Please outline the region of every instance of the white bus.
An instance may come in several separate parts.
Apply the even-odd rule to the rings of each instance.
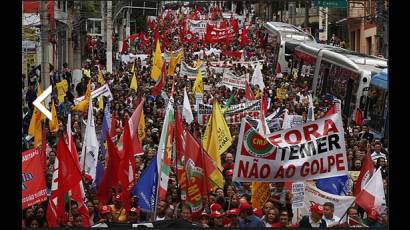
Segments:
[[[328,45],[316,43],[302,43],[295,48],[292,69],[299,73],[303,72],[304,81],[308,83],[311,87],[313,94],[318,97],[330,95],[342,101],[342,113],[348,118],[353,118],[358,107],[364,112],[367,93],[372,77],[380,72],[382,69],[387,67],[387,60],[385,59],[358,53],[348,50]]]
[[[297,27],[293,25],[280,22],[267,22],[263,24],[267,34],[267,40],[268,44],[272,44],[274,47],[274,66],[279,63],[283,73],[288,68],[289,58],[291,58],[294,50],[296,46],[303,42],[316,42],[315,38],[311,35],[305,32]]]

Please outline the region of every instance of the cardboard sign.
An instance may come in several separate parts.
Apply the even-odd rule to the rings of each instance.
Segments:
[[[181,62],[180,76],[182,76],[182,77],[186,75],[187,76],[189,80],[195,80],[197,76],[198,72],[198,70],[200,70],[203,78],[206,78],[207,76],[206,68],[204,64],[202,62],[200,66],[195,68],[190,66],[186,63],[185,62]]]
[[[303,182],[294,182],[296,183],[292,183],[292,208],[300,208],[304,206],[304,195],[305,183]]]
[[[244,118],[242,121],[237,148],[233,179],[234,181],[243,182],[252,182],[256,181],[265,182],[301,181],[346,175],[348,172],[348,167],[345,147],[344,132],[341,115],[337,113],[300,126],[280,131],[270,134],[265,137],[254,129]]]

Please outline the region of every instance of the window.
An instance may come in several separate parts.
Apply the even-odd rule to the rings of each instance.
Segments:
[[[350,44],[351,42],[350,46],[351,50],[356,51],[356,48],[355,43],[356,45],[355,40],[355,31],[352,31],[351,33],[350,42],[351,40]]]

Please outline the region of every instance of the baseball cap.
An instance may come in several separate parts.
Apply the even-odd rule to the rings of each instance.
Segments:
[[[310,207],[310,211],[313,212],[320,214],[323,214],[323,206],[322,206],[318,204],[314,204]]]
[[[200,217],[205,216],[209,217],[208,213],[204,210],[201,214]]]
[[[121,201],[121,195],[119,194],[115,196],[115,201]]]
[[[210,217],[213,218],[218,218],[224,216],[224,214],[218,211],[213,211],[215,212],[211,212]]]
[[[111,211],[110,207],[106,205],[105,205],[101,207],[100,210],[100,214],[110,213]]]
[[[233,175],[233,170],[231,169],[227,170],[226,169],[225,175],[228,176]]]
[[[210,206],[211,212],[213,212],[219,210],[223,208],[220,204],[216,203],[215,203]]]
[[[252,207],[249,203],[245,202],[241,203],[239,207],[240,211],[252,209]]]
[[[240,213],[240,209],[236,208],[232,209],[231,209],[227,211],[227,215],[239,215]]]

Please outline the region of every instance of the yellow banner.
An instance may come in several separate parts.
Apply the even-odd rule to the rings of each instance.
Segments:
[[[264,204],[268,199],[270,194],[270,190],[269,183],[265,182],[252,182],[252,188],[251,186],[252,194],[252,207],[255,208],[262,208]]]

